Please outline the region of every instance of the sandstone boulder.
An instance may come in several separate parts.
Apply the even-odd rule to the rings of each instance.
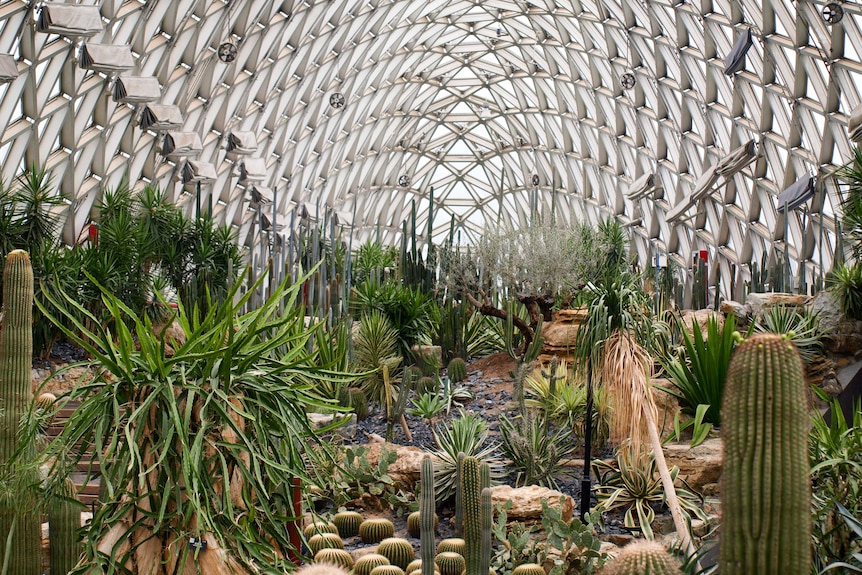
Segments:
[[[373,436],[367,445],[368,449],[367,458],[370,464],[375,467],[378,463],[381,453],[384,449],[397,452],[397,460],[388,467],[387,473],[398,487],[410,489],[417,483],[420,477],[421,462],[426,452],[418,447],[403,446],[382,441],[377,437]]]
[[[727,316],[733,315],[736,318],[737,324],[746,325],[750,318],[749,314],[750,310],[748,307],[738,302],[730,300],[721,301],[720,308],[721,313]]]
[[[720,437],[708,439],[693,449],[688,442],[672,442],[667,444],[664,449],[664,453],[668,466],[679,466],[679,478],[684,480],[694,489],[700,491],[705,485],[715,483],[719,480],[722,470],[722,441]]]
[[[575,344],[575,340],[579,325],[585,320],[587,313],[587,309],[568,309],[557,312],[553,321],[543,323],[542,334],[544,341],[543,351],[549,353],[570,352]]]
[[[698,324],[703,334],[707,334],[707,324],[710,317],[717,317],[719,328],[722,328],[724,323],[724,315],[715,312],[709,309],[703,309],[701,310],[686,310],[681,312],[681,320],[687,332],[691,335],[693,321]]]
[[[811,298],[806,295],[783,293],[749,293],[746,297],[746,306],[750,308],[752,317],[757,318],[762,316],[763,312],[772,307],[779,306],[804,307]]]
[[[657,423],[659,427],[659,432],[662,437],[666,437],[674,431],[674,418],[678,416],[681,423],[689,419],[689,416],[683,415],[677,399],[673,395],[656,388],[674,389],[674,384],[670,380],[663,378],[655,378],[650,380],[653,397],[657,408]]]
[[[491,487],[492,505],[504,505],[508,501],[512,501],[512,507],[507,513],[508,519],[520,521],[527,520],[540,520],[542,516],[542,502],[547,500],[549,507],[561,509],[563,521],[570,521],[574,511],[574,502],[572,497],[555,490],[538,486],[528,486],[517,488],[506,485],[500,485]]]

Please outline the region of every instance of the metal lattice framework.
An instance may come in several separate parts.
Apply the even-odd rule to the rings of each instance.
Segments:
[[[75,6],[10,0],[0,3],[0,51],[15,58],[0,90],[0,157],[7,182],[27,164],[47,165],[69,201],[63,239],[72,243],[88,221],[103,186],[116,184],[122,176],[170,187],[181,201],[198,181],[219,219],[237,226],[241,243],[254,247],[258,237],[253,202],[259,188],[276,189],[276,210],[286,216],[302,204],[312,213],[327,205],[353,226],[357,242],[377,234],[394,243],[415,199],[420,223],[428,217],[428,190],[435,188],[434,234],[442,239],[454,215],[465,242],[502,223],[528,224],[537,213],[594,221],[611,214],[631,227],[642,262],[664,251],[687,265],[694,251],[708,249],[725,287],[748,276],[747,263],[788,248],[795,273],[804,268],[809,278],[831,267],[836,248],[835,215],[841,196],[828,174],[853,153],[847,129],[852,110],[861,102],[862,6],[854,3],[777,0],[565,0],[559,1],[351,0],[85,0]],[[776,196],[809,173],[814,176],[814,197],[784,214]],[[734,66],[727,60],[750,32],[751,47]]]

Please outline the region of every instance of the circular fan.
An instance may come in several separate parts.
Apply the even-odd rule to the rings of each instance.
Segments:
[[[336,109],[342,108],[345,104],[345,98],[343,94],[339,93],[333,93],[329,99],[330,106]]]
[[[629,72],[625,72],[620,78],[620,82],[623,88],[628,90],[634,87],[636,83],[636,79],[635,75]]]
[[[538,174],[532,174],[531,178],[531,182],[533,186],[538,186],[540,183],[540,179]]]
[[[237,46],[230,42],[225,42],[220,44],[218,48],[217,55],[220,60],[225,63],[231,63],[236,59],[238,52]]]
[[[830,24],[836,24],[841,21],[844,15],[843,7],[837,2],[829,2],[822,8],[822,14],[824,21]]]
[[[411,181],[409,176],[407,175],[401,175],[398,179],[398,185],[401,187],[406,187],[410,186]]]

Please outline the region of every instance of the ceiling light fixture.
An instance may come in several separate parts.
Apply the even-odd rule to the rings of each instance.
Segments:
[[[620,83],[623,88],[627,90],[631,89],[637,84],[636,76],[630,72],[625,72],[620,78]]]
[[[822,8],[822,16],[825,22],[829,24],[838,24],[843,18],[844,14],[844,10],[839,2],[829,2]]]

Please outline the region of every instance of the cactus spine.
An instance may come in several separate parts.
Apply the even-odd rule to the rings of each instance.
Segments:
[[[77,564],[82,552],[81,538],[79,533],[81,525],[81,514],[79,504],[75,501],[76,493],[74,483],[70,478],[66,478],[63,487],[62,497],[57,497],[48,508],[50,556],[50,570],[52,575],[64,575],[71,571]]]
[[[12,460],[18,450],[20,422],[32,398],[31,383],[32,355],[32,312],[34,293],[33,273],[28,253],[21,250],[14,250],[7,255],[3,274],[3,299],[4,313],[3,328],[0,334],[0,391],[3,409],[0,413],[0,465],[15,464]],[[13,543],[6,557],[6,545],[0,545],[0,565],[6,565],[9,573],[24,575],[39,575],[41,571],[41,529],[39,513],[33,511],[33,506],[25,504],[15,509],[0,510],[0,533],[13,535]],[[32,454],[32,444],[17,456],[23,458],[24,469],[28,468]]]
[[[389,560],[385,557],[376,553],[372,553],[360,557],[354,562],[353,573],[356,575],[370,575],[370,572],[376,567],[383,565],[389,565]]]
[[[394,525],[390,520],[383,518],[367,519],[360,524],[359,533],[361,540],[365,543],[376,543],[381,541],[386,538],[393,537],[395,532]]]
[[[464,538],[466,545],[465,554],[466,566],[466,575],[480,575],[482,534],[481,529],[480,474],[478,460],[472,456],[466,456],[463,461],[461,481],[462,485],[463,525]]]
[[[719,571],[739,575],[805,575],[811,572],[811,499],[807,445],[808,431],[808,415],[802,363],[793,344],[774,334],[755,335],[738,346],[731,362],[722,408],[724,444],[723,507],[724,517]]]
[[[320,564],[334,565],[349,570],[353,568],[354,561],[350,553],[342,549],[324,548],[317,552],[314,556],[314,562]]]
[[[396,537],[384,539],[378,546],[377,553],[387,558],[392,565],[396,565],[403,570],[415,557],[415,552],[410,542],[405,539]]]
[[[436,555],[435,562],[440,571],[441,575],[462,575],[465,569],[466,565],[464,557],[459,554],[452,552],[443,552]]]
[[[425,455],[422,460],[420,470],[420,556],[422,563],[422,575],[434,575],[434,562],[435,550],[434,546],[435,536],[436,501],[433,463],[429,455]]]
[[[622,548],[617,557],[607,564],[602,572],[605,575],[682,575],[677,560],[660,544],[654,541],[641,540],[632,543]]]
[[[349,538],[358,535],[360,526],[363,520],[363,518],[361,514],[355,511],[344,511],[335,514],[333,517],[333,521],[338,531],[339,535],[343,538]]]

